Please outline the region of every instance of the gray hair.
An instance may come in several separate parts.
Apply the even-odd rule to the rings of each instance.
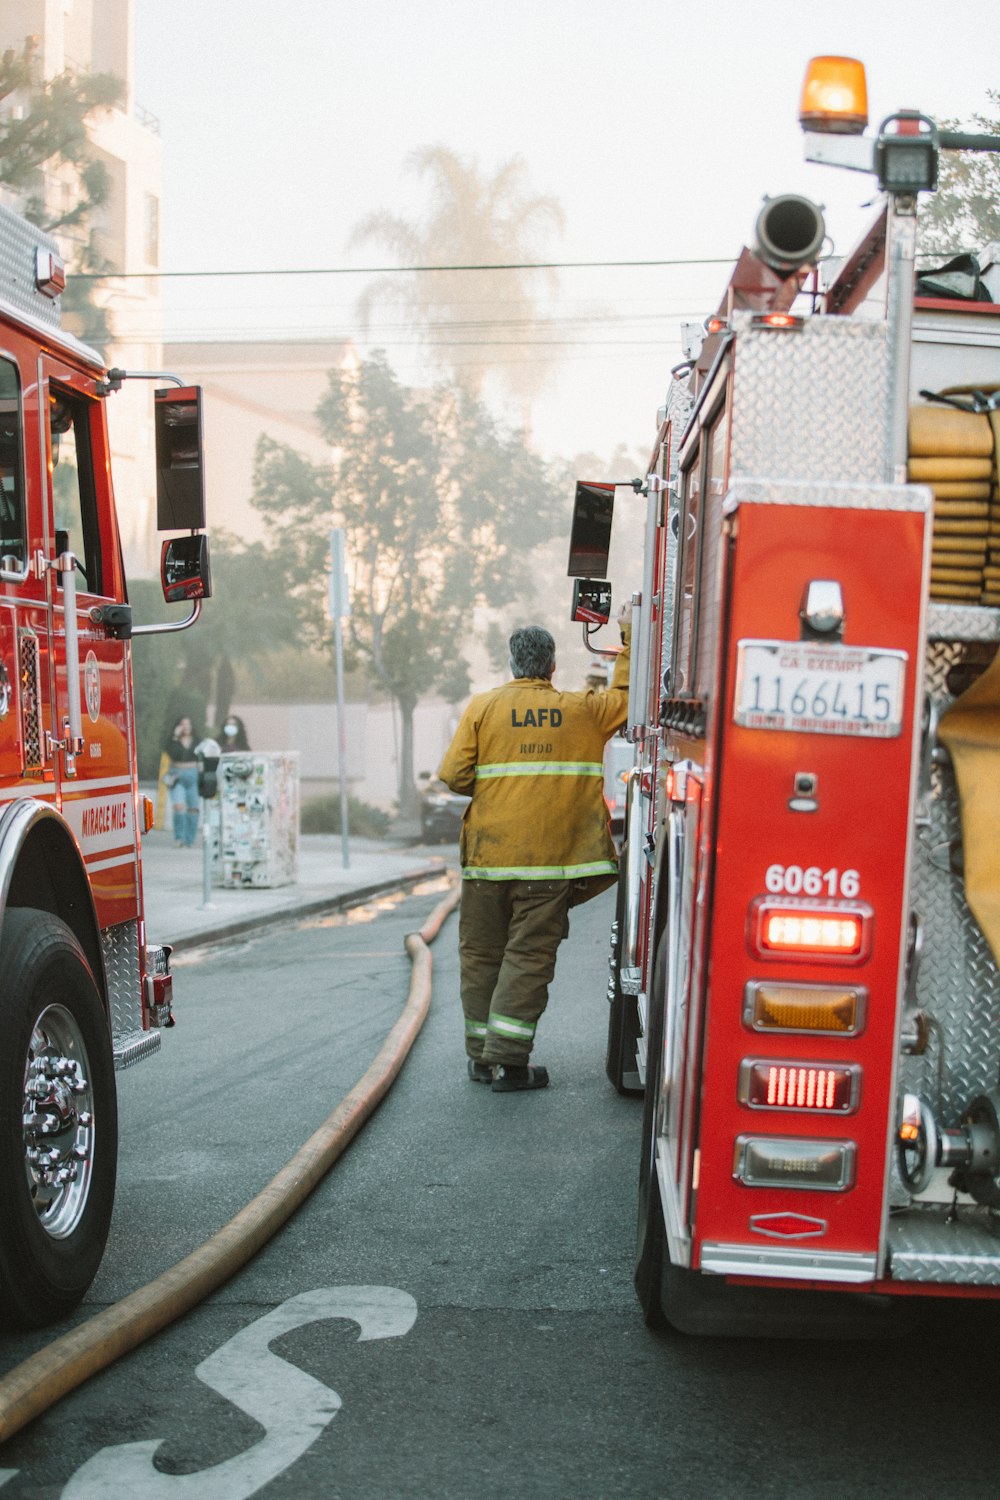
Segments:
[[[518,628],[509,638],[510,668],[513,678],[551,678],[555,664],[555,640],[548,630],[537,626]]]

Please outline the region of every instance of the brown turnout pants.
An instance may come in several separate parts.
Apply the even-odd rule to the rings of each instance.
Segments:
[[[463,884],[459,937],[462,1000],[467,1054],[475,1060],[493,1064],[526,1064],[532,1049],[537,1022],[545,1008],[560,941],[568,935],[571,882],[563,880],[546,881],[512,880],[508,881],[466,880]]]

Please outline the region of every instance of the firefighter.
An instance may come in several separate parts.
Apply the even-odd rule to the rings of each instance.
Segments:
[[[556,647],[550,632],[536,625],[516,630],[509,640],[512,680],[470,700],[439,770],[440,777],[454,792],[472,795],[463,823],[460,846],[463,881],[459,941],[468,1074],[473,1081],[490,1083],[495,1093],[542,1088],[549,1082],[546,1068],[529,1064],[537,1023],[545,1008],[559,943],[569,932],[568,909],[612,885],[618,869],[603,794],[603,749],[627,718],[630,625],[620,617],[623,651],[617,657],[611,684],[603,690],[561,692],[552,685]]]

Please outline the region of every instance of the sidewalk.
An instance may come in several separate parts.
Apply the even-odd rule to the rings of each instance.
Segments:
[[[209,906],[205,907],[201,839],[193,849],[177,848],[169,831],[152,830],[143,837],[142,852],[147,934],[149,941],[167,943],[179,951],[231,937],[298,916],[360,904],[364,899],[444,874],[450,868],[457,870],[457,846],[447,846],[443,856],[399,842],[349,838],[349,868],[343,869],[340,835],[300,835],[297,884],[272,888],[209,888]]]

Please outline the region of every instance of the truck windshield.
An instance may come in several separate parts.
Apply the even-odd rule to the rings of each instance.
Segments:
[[[0,557],[16,559],[16,568],[23,567],[25,556],[25,535],[23,490],[22,433],[20,390],[17,369],[8,361],[0,358]]]
[[[100,544],[91,456],[88,403],[76,395],[53,386],[50,390],[49,413],[54,521],[57,530],[65,533],[68,546],[77,558],[83,585],[87,592],[97,594],[102,592]]]

